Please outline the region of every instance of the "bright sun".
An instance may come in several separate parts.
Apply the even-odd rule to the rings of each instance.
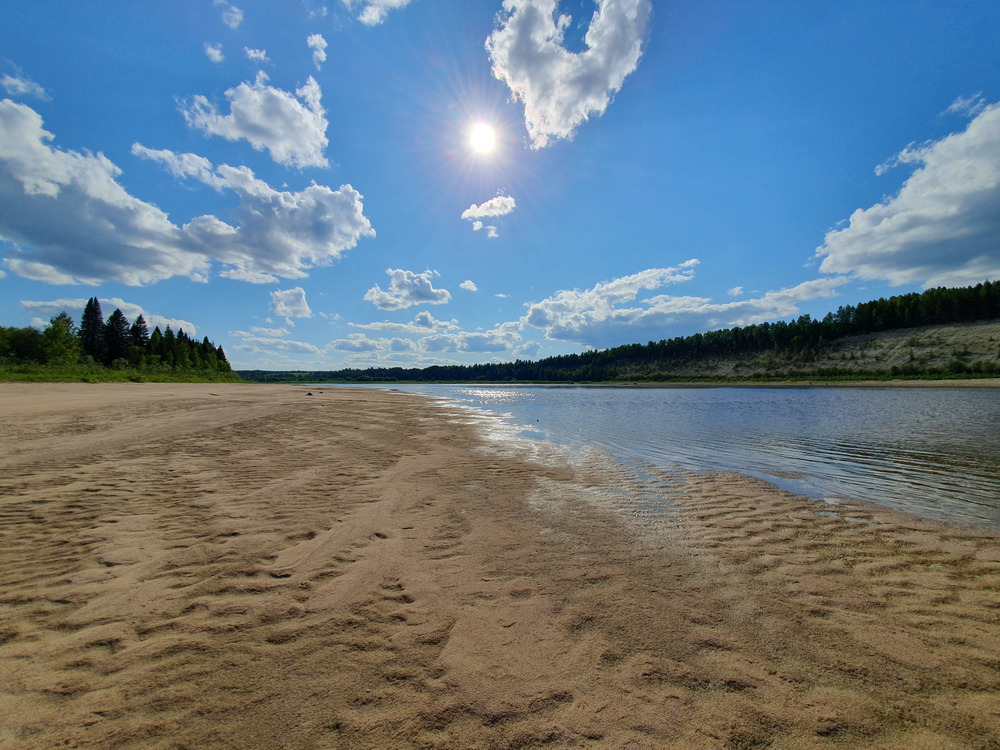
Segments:
[[[476,124],[471,128],[470,135],[470,144],[474,151],[481,154],[488,154],[494,150],[496,143],[496,134],[494,129],[491,125],[481,122]]]

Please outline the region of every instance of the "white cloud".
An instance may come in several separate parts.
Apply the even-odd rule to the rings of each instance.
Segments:
[[[474,220],[489,217],[494,217],[506,215],[512,212],[516,207],[516,203],[514,197],[499,195],[479,205],[473,204],[461,214],[461,218],[467,220]]]
[[[382,23],[391,10],[403,8],[409,4],[412,0],[340,0],[352,12],[357,6],[363,6],[358,18],[364,25],[374,26]]]
[[[234,30],[240,26],[243,20],[243,13],[241,9],[232,5],[225,0],[214,0],[213,5],[222,7],[222,19],[225,25]]]
[[[200,282],[207,279],[213,259],[226,265],[221,275],[258,283],[275,281],[277,277],[301,278],[310,267],[329,264],[363,237],[375,236],[363,211],[362,196],[348,184],[335,191],[315,183],[298,192],[278,191],[256,178],[250,169],[214,165],[198,155],[149,150],[135,143],[133,154],[163,163],[176,177],[191,176],[218,190],[230,189],[240,197],[240,206],[231,213],[238,225],[228,224],[213,216],[199,216],[184,226],[174,225],[163,211],[130,195],[117,180],[122,171],[103,155],[63,150],[50,144],[55,137],[43,129],[41,117],[29,107],[6,100],[0,101],[0,240],[6,241],[4,268],[19,275],[53,284],[95,284],[106,281],[138,286],[182,275]]]
[[[311,354],[317,356],[323,356],[323,350],[313,344],[282,338],[259,336],[249,332],[241,331],[231,331],[230,335],[240,340],[236,348],[241,351],[256,355],[267,355],[276,353],[285,354]]]
[[[140,305],[126,301],[120,298],[98,298],[105,320],[116,308],[120,309],[130,322],[134,322],[138,316],[142,315],[151,332],[157,326],[163,331],[168,325],[174,331],[182,330],[191,337],[197,336],[197,327],[192,322],[148,312]],[[47,320],[64,311],[71,316],[78,326],[88,299],[83,298],[62,298],[48,301],[20,301],[21,306],[26,310],[38,314]]]
[[[507,84],[515,98],[524,104],[526,125],[533,148],[543,148],[554,138],[571,139],[576,129],[592,115],[602,115],[628,75],[635,70],[639,61],[652,11],[651,0],[596,0],[597,7],[584,38],[586,49],[578,53],[569,51],[564,44],[564,33],[572,21],[569,15],[557,15],[557,0],[504,0],[503,8],[507,15],[487,40],[486,46],[492,61],[494,76]]]
[[[385,271],[391,278],[388,291],[383,291],[377,284],[364,295],[364,301],[369,301],[382,310],[398,310],[421,304],[444,304],[450,302],[451,294],[446,289],[434,289],[432,281],[437,272],[429,270],[419,274],[411,271],[390,268]]]
[[[300,191],[294,192],[276,190],[257,178],[249,168],[224,165],[214,168],[208,160],[194,154],[177,154],[168,150],[150,150],[136,143],[131,150],[136,156],[160,162],[177,178],[192,177],[217,190],[230,189],[241,198],[241,206],[232,212],[240,226],[235,227],[209,215],[197,217],[182,228],[192,246],[230,266],[221,273],[226,277],[257,283],[273,282],[276,276],[301,279],[309,268],[327,265],[353,247],[364,237],[374,237],[375,233],[363,212],[362,196],[351,185],[343,185],[336,191],[315,183]]]
[[[367,352],[378,351],[383,348],[379,342],[368,338],[365,334],[349,334],[348,338],[335,340],[330,342],[330,348],[337,351],[358,352]]]
[[[596,348],[605,348],[623,344],[668,338],[671,327],[680,324],[686,329],[706,330],[745,325],[798,315],[800,303],[814,299],[835,296],[837,288],[847,282],[846,277],[826,278],[805,282],[792,288],[769,292],[758,298],[719,304],[705,297],[658,295],[638,299],[643,290],[653,290],[692,279],[694,264],[690,261],[677,268],[653,269],[599,284],[587,291],[561,291],[541,302],[531,304],[521,323],[545,330],[546,338],[574,342]]]
[[[269,77],[261,70],[253,84],[244,82],[226,91],[226,97],[230,103],[230,115],[221,115],[205,96],[196,95],[189,106],[185,105],[181,110],[189,126],[231,141],[246,140],[258,151],[268,150],[273,160],[282,165],[302,168],[312,166],[327,167],[328,163],[323,153],[328,144],[326,133],[328,122],[321,104],[322,93],[319,84],[310,76],[305,85],[297,89],[294,94],[266,85]]]
[[[826,273],[847,273],[863,280],[884,280],[893,285],[918,284],[924,287],[965,285],[1000,277],[1000,162],[1000,103],[982,107],[965,130],[917,147],[909,146],[876,171],[880,174],[897,165],[918,165],[896,194],[869,208],[855,210],[847,227],[827,232],[823,245],[816,250],[816,258],[823,258],[819,269]]]
[[[744,287],[740,286],[734,286],[727,291],[727,294],[732,297],[738,297],[742,296],[744,291]]]
[[[226,59],[226,56],[222,54],[222,44],[210,44],[205,41],[205,57],[215,63],[219,63]]]
[[[116,180],[122,171],[101,153],[94,154],[63,150],[49,145],[55,136],[43,129],[42,119],[32,108],[6,100],[0,101],[0,239],[34,249],[30,253],[16,246],[10,249],[5,264],[9,271],[28,277],[58,284],[78,283],[93,284],[106,280],[135,286],[179,275],[203,281],[210,267],[205,254],[187,246],[182,232],[161,209],[131,196]]]
[[[10,96],[31,96],[48,102],[50,98],[42,86],[22,74],[19,73],[15,75],[6,74],[0,79],[0,83]]]
[[[473,231],[479,231],[486,228],[488,237],[493,238],[498,237],[497,226],[484,226],[482,219],[488,217],[495,217],[507,215],[515,209],[516,205],[515,199],[509,196],[499,195],[479,205],[473,204],[461,214],[461,219],[472,221]]]
[[[322,64],[326,61],[327,57],[326,49],[328,45],[324,38],[320,33],[308,35],[307,44],[312,51],[312,58],[317,70],[321,69]]]
[[[476,284],[471,280],[467,280],[462,282],[459,286],[461,289],[472,292],[477,292],[478,288]]]
[[[281,328],[270,328],[253,326],[255,327],[251,327],[251,332],[257,335],[274,338],[286,336],[290,333],[288,329],[283,327]]]
[[[948,108],[946,112],[974,117],[980,114],[989,104],[983,96],[981,91],[977,93],[968,97],[958,97]]]
[[[244,47],[244,52],[248,60],[258,64],[270,62],[270,60],[265,50],[261,49],[256,49]]]
[[[518,359],[526,359],[530,360],[537,359],[541,350],[541,343],[533,340],[515,347],[512,351],[512,355]]]
[[[377,331],[425,335],[430,331],[444,331],[459,330],[456,320],[446,321],[435,319],[429,311],[422,311],[416,315],[413,321],[409,323],[396,323],[388,321],[384,321],[365,324],[349,323],[354,328]]]
[[[270,294],[271,300],[270,309],[274,314],[289,317],[308,318],[313,315],[307,303],[304,289],[300,287],[295,287],[291,289],[275,291]]]

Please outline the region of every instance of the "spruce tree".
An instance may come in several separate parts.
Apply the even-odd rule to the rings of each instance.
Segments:
[[[105,362],[108,366],[116,360],[128,358],[130,345],[130,327],[129,322],[121,310],[116,308],[113,314],[108,319],[104,328]]]
[[[130,338],[132,345],[141,349],[146,349],[150,336],[146,322],[142,314],[139,314],[133,323],[129,333]]]
[[[84,354],[92,357],[96,362],[104,362],[104,319],[99,300],[94,297],[89,299],[84,310],[79,331],[80,341]]]

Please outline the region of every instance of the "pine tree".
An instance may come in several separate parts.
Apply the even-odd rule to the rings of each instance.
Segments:
[[[130,345],[130,326],[127,319],[120,309],[116,308],[113,314],[108,319],[104,328],[105,362],[108,366],[116,360],[128,358]]]
[[[99,300],[94,296],[88,301],[84,310],[79,331],[80,342],[84,353],[100,363],[104,361],[104,319]]]

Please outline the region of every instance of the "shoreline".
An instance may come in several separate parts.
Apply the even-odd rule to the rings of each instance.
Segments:
[[[395,390],[325,385],[0,384],[0,667],[1,747],[178,745],[264,747],[484,747],[549,745],[583,747],[978,747],[1000,744],[1000,623],[1000,535],[916,519],[867,505],[839,512],[744,475],[657,472],[642,480],[596,453],[577,466],[539,460],[486,442],[461,413]]]

